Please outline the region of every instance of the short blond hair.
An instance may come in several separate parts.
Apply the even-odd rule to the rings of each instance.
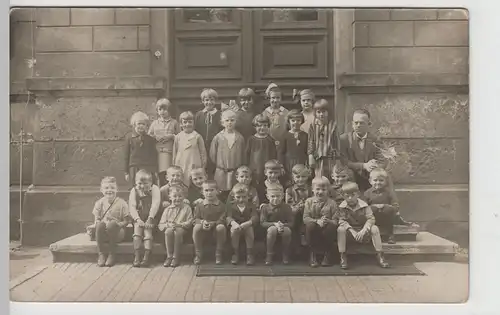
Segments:
[[[251,167],[249,167],[245,165],[241,166],[236,170],[236,176],[238,176],[243,173],[245,173],[249,175],[250,177],[252,176],[252,172],[250,168]]]
[[[375,178],[380,176],[386,178],[386,180],[389,176],[386,170],[382,168],[374,168],[370,173],[370,178]]]
[[[179,122],[183,122],[181,121],[184,120],[194,121],[194,116],[192,112],[190,111],[184,111],[186,112],[182,112],[179,117]]]
[[[312,186],[321,186],[328,187],[330,184],[329,180],[324,176],[320,177],[315,177],[312,181]]]
[[[204,98],[214,97],[217,101],[218,97],[218,94],[214,89],[210,88],[207,88],[203,89],[200,95],[201,100],[202,102]]]
[[[152,174],[149,172],[143,169],[141,169],[136,173],[135,177],[135,181],[138,182],[152,182]]]
[[[226,110],[221,113],[221,121],[223,121],[228,118],[236,118],[237,115],[236,114],[233,110],[229,109]]]
[[[131,116],[130,123],[133,126],[135,126],[136,123],[142,121],[149,122],[149,116],[143,112],[141,111],[137,111],[139,112],[136,112]]]
[[[205,169],[203,168],[195,168],[190,171],[190,178],[191,178],[195,175],[200,174],[205,175],[203,176],[207,177],[207,173]]]
[[[183,196],[185,196],[185,191],[181,186],[177,185],[173,185],[169,187],[168,194],[169,196],[174,192],[180,193]]]
[[[179,166],[175,165],[173,165],[167,168],[167,176],[168,176],[173,173],[178,172],[176,173],[181,173],[181,174],[183,173],[183,169]]]
[[[342,193],[360,192],[358,184],[354,182],[346,182],[348,183],[344,183],[341,188]]]
[[[101,187],[105,184],[115,184],[116,186],[117,182],[117,181],[115,177],[111,176],[108,176],[104,177],[101,181]]]
[[[231,191],[231,192],[233,195],[238,194],[247,194],[249,193],[249,189],[248,189],[247,185],[241,184],[242,183],[238,183],[234,185]]]
[[[311,172],[309,168],[302,164],[297,164],[293,166],[291,172],[295,175],[305,175],[310,176],[311,174]]]

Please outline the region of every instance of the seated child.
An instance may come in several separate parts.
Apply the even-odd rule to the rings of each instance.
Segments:
[[[267,194],[267,189],[269,186],[277,184],[278,185],[283,186],[282,180],[282,176],[284,172],[283,166],[278,160],[274,159],[266,162],[264,166],[264,173],[267,179],[264,181],[264,185],[257,186],[257,191],[259,196],[259,200],[262,200],[262,202],[269,202],[266,198]]]
[[[112,177],[104,177],[101,182],[101,192],[104,196],[96,202],[93,209],[93,213],[95,220],[96,239],[98,254],[98,267],[115,265],[115,257],[116,245],[124,239],[125,233],[124,228],[131,220],[127,203],[121,198],[117,196],[117,187],[116,178]],[[108,245],[108,254],[107,259],[104,251],[104,246],[107,241]]]
[[[231,263],[234,264],[238,264],[239,258],[239,252],[240,236],[244,235],[247,248],[247,265],[253,265],[254,263],[253,249],[254,241],[254,227],[256,227],[258,223],[258,215],[255,206],[249,201],[248,194],[248,186],[244,184],[236,183],[231,192],[234,198],[234,203],[227,204],[227,222],[230,227],[230,233],[232,246],[234,251],[232,256]]]
[[[165,232],[165,240],[167,256],[163,265],[166,267],[175,267],[179,265],[181,247],[183,244],[183,240],[184,236],[192,226],[193,218],[191,207],[184,202],[185,194],[184,196],[185,190],[179,186],[171,186],[169,190],[169,197],[171,204],[167,207],[163,213],[158,226],[160,231]]]
[[[204,197],[203,202],[196,204],[194,211],[195,224],[193,230],[193,239],[195,250],[194,264],[198,265],[201,263],[203,248],[202,249],[204,239],[211,236],[216,238],[216,245],[215,260],[218,265],[222,264],[222,256],[226,238],[226,212],[225,205],[219,201],[218,196],[217,183],[213,180],[207,180],[202,184]]]
[[[393,231],[393,227],[396,215],[399,213],[399,203],[395,193],[388,185],[388,174],[384,169],[378,168],[370,172],[370,184],[373,186],[364,192],[364,199],[372,208],[377,224],[380,228],[382,233],[388,236],[387,243],[392,244],[396,243]]]
[[[177,166],[170,166],[167,170],[167,176],[166,174],[167,183],[160,188],[161,200],[161,206],[160,210],[161,212],[170,205],[169,192],[171,186],[177,186],[181,187],[184,191],[184,196],[187,196],[188,192],[188,187],[184,184],[183,179],[183,172],[181,167]],[[189,205],[189,202],[186,198],[186,201]]]
[[[330,184],[326,177],[317,177],[312,180],[313,197],[309,198],[305,201],[304,208],[303,221],[305,225],[307,243],[310,250],[310,267],[318,267],[317,258],[317,254],[324,253],[323,259],[321,265],[326,266],[330,266],[330,258],[331,252],[334,248],[337,224],[333,217],[337,210],[337,206],[335,202],[327,196]]]
[[[145,170],[152,174],[153,179],[153,183],[157,184],[158,156],[156,145],[156,139],[147,134],[147,126],[149,122],[149,118],[148,115],[142,112],[137,112],[132,115],[130,122],[133,128],[132,133],[125,138],[125,180],[131,184],[133,188],[135,184],[135,175],[140,169]]]
[[[250,185],[252,180],[252,174],[250,168],[247,166],[240,166],[236,171],[236,180],[238,184],[242,184],[247,186],[249,202],[256,208],[254,209],[259,209],[260,204],[259,199],[256,188]],[[228,196],[226,203],[229,204],[234,203],[234,196],[231,190]]]
[[[188,193],[187,197],[193,210],[196,202],[203,200],[202,185],[208,178],[205,169],[201,168],[196,168],[191,171],[191,183],[188,188]]]
[[[312,191],[308,184],[308,181],[311,175],[310,171],[304,164],[298,164],[292,167],[293,186],[287,188],[285,192],[285,202],[291,206],[294,216],[293,238],[292,243],[295,248],[299,249],[301,244],[305,245],[305,237],[303,237],[305,232],[303,221],[304,204],[306,199],[312,196]],[[302,237],[302,243],[300,241]]]
[[[282,253],[282,260],[285,265],[289,264],[289,249],[292,237],[292,231],[294,215],[290,205],[283,203],[283,187],[278,184],[273,184],[267,187],[267,199],[270,201],[261,205],[260,210],[260,221],[261,225],[266,231],[266,251],[267,251],[265,263],[267,265],[272,265],[273,261],[275,243],[278,236],[281,237]]]
[[[346,249],[346,243],[348,237],[360,243],[368,241],[370,238],[377,253],[377,260],[379,265],[383,268],[388,268],[389,264],[385,260],[383,255],[381,238],[379,229],[375,224],[375,218],[370,206],[366,202],[359,198],[360,193],[358,185],[352,182],[347,182],[342,187],[342,192],[345,200],[340,204],[335,218],[338,222],[337,235],[337,242],[340,255],[340,266],[343,270],[348,268]]]
[[[144,266],[148,266],[150,261],[150,255],[153,244],[153,236],[154,220],[159,210],[161,198],[158,186],[154,185],[152,181],[152,174],[143,170],[139,170],[135,176],[136,184],[134,188],[130,191],[129,200],[129,211],[134,223],[133,243],[135,254],[133,265],[135,267]],[[140,259],[142,246],[144,249],[144,255],[142,261]]]
[[[339,206],[342,201],[344,201],[341,189],[342,185],[350,181],[354,182],[354,175],[352,171],[348,167],[343,165],[340,163],[336,163],[331,172],[331,177],[334,183],[330,187],[329,194],[330,198],[334,200]]]

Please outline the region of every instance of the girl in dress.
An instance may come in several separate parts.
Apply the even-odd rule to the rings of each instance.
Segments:
[[[192,113],[188,111],[189,112],[183,112],[179,117],[182,131],[175,136],[173,148],[173,153],[174,165],[181,167],[183,171],[184,177],[183,181],[185,185],[190,185],[190,178],[191,170],[195,168],[205,168],[207,161],[207,153],[203,139],[199,133],[194,130],[194,117]]]
[[[301,164],[306,165],[308,156],[307,158],[308,135],[300,129],[304,121],[304,116],[299,110],[293,109],[288,113],[287,119],[289,127],[289,131],[285,136],[283,141],[281,141],[278,147],[279,157],[280,162],[284,165],[285,171],[285,180],[289,183],[292,179],[292,169],[294,165]]]
[[[264,185],[265,177],[264,170],[264,166],[267,161],[274,159],[276,159],[277,155],[276,144],[274,139],[269,135],[270,119],[267,117],[262,114],[254,116],[253,124],[257,132],[247,140],[246,151],[245,157],[249,160],[245,163],[249,166],[254,176],[255,186]]]
[[[178,121],[172,118],[175,114],[175,109],[172,103],[167,98],[161,98],[156,103],[156,110],[158,114],[158,119],[154,120],[150,126],[148,134],[157,140],[156,146],[158,153],[158,166],[160,187],[166,184],[166,172],[169,166],[172,165],[172,154],[175,135],[180,132]]]

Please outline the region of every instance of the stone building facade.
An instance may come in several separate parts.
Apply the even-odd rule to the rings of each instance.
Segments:
[[[167,96],[183,110],[200,108],[199,95],[202,87],[212,87],[219,91],[222,102],[234,99],[240,87],[251,86],[261,94],[271,80],[283,87],[287,106],[297,106],[289,101],[294,88],[312,87],[318,95],[331,100],[339,127],[348,131],[352,110],[363,107],[369,109],[373,117],[374,129],[399,154],[391,165],[405,218],[421,223],[422,228],[466,246],[468,242],[468,143],[468,18],[465,10],[382,9],[330,10],[303,13],[250,11],[200,10],[193,12],[159,9],[22,8],[11,12],[11,206],[11,237],[19,237],[20,219],[23,244],[45,245],[81,231],[92,220],[91,207],[98,196],[100,179],[106,175],[116,175],[126,197],[122,163],[122,138],[129,130],[129,118],[134,111],[143,110],[154,116],[153,102],[160,96]],[[23,144],[22,187],[20,183],[21,146],[19,142],[21,125],[32,141]]]

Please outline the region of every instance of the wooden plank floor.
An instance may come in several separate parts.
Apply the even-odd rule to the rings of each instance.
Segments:
[[[193,265],[185,265],[172,269],[160,265],[149,268],[133,268],[129,265],[118,265],[111,268],[100,268],[90,263],[63,263],[51,264],[34,276],[11,280],[11,301],[53,301],[76,302],[84,301],[149,302],[280,302],[288,303],[319,302],[339,302],[368,303],[372,302],[399,303],[426,303],[430,302],[453,303],[465,302],[468,297],[468,265],[459,263],[431,262],[415,264],[428,276],[345,276],[309,277],[257,277],[253,276],[235,277],[195,277],[196,269]]]

